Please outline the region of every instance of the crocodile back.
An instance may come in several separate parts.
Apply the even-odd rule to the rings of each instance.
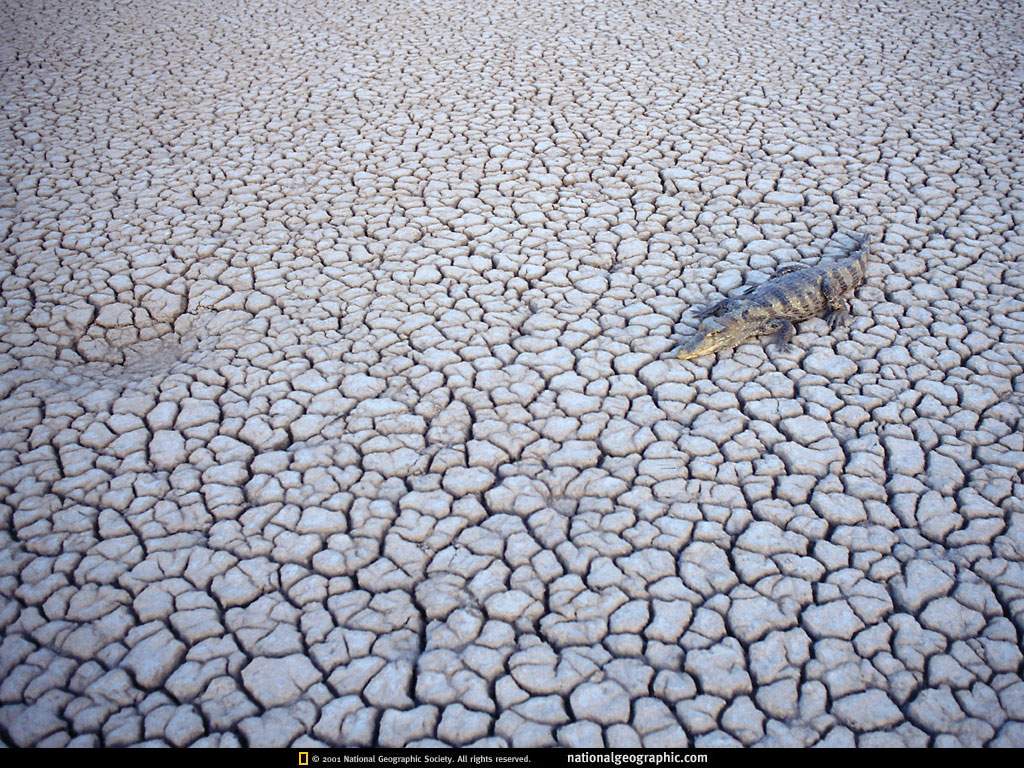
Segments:
[[[819,315],[825,310],[826,302],[822,289],[823,270],[820,265],[815,265],[776,277],[760,285],[751,295],[751,304],[757,308],[752,314],[763,315],[767,318],[780,318],[796,322]]]
[[[867,237],[839,232],[831,239],[817,264],[776,276],[757,287],[751,294],[746,313],[751,321],[779,318],[797,322],[824,314],[830,308],[830,296],[842,296],[859,286],[864,280],[867,263]]]

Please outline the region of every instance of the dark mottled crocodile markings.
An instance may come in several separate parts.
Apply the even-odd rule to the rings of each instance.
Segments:
[[[846,297],[865,281],[868,237],[838,232],[826,247],[820,261],[812,266],[788,264],[780,268],[772,278],[762,284],[744,289],[739,296],[723,299],[697,311],[702,321],[696,333],[684,341],[678,359],[691,359],[732,347],[751,339],[774,332],[773,343],[784,348],[795,331],[793,324],[810,318],[824,315],[833,329],[846,318],[849,307]]]

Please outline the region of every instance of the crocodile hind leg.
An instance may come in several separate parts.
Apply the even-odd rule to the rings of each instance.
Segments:
[[[830,303],[830,310],[825,318],[828,323],[831,330],[834,330],[844,325],[849,318],[849,304],[846,299],[841,298],[836,302]]]
[[[696,317],[703,319],[708,317],[720,315],[729,310],[736,305],[736,300],[731,298],[727,298],[707,305],[699,309],[695,313]]]
[[[821,288],[829,309],[826,319],[831,330],[835,329],[843,324],[849,316],[849,304],[846,298],[845,291],[840,290],[840,286],[836,286],[826,277],[822,282]]]
[[[795,333],[795,327],[791,321],[783,319],[777,319],[772,322],[766,330],[776,332],[769,343],[779,352],[786,352],[793,351],[794,347],[790,342]]]

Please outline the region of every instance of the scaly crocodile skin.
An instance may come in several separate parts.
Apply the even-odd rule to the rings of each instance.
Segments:
[[[868,237],[839,232],[831,241],[818,264],[812,266],[786,265],[772,278],[762,284],[746,288],[740,297],[725,298],[698,311],[703,320],[698,331],[684,342],[678,359],[692,359],[731,347],[773,331],[776,344],[785,348],[794,332],[793,323],[826,314],[832,328],[846,317],[848,310],[847,296],[863,283],[866,272]]]

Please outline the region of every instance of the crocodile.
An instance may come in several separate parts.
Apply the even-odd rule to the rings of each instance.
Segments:
[[[770,333],[774,334],[771,344],[781,350],[793,349],[790,341],[795,332],[794,323],[824,315],[833,330],[845,321],[849,313],[848,296],[863,283],[866,274],[868,236],[837,232],[825,248],[818,263],[810,266],[802,264],[787,264],[782,266],[765,282],[745,287],[737,296],[726,298],[703,307],[695,314],[703,320],[694,334],[683,341],[678,359],[688,360],[736,346],[746,341]]]

